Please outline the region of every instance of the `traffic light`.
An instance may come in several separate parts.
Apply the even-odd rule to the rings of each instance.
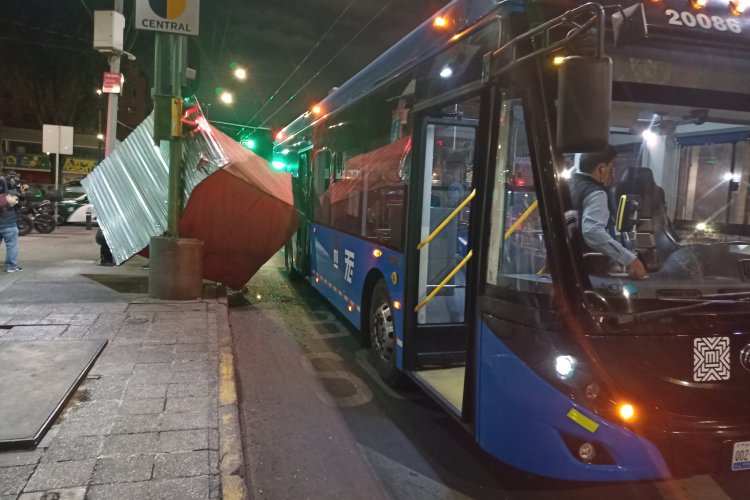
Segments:
[[[273,145],[272,130],[261,128],[251,128],[244,131],[239,137],[239,141],[242,146],[269,161],[271,161]]]
[[[257,144],[255,140],[251,138],[245,138],[240,141],[241,145],[246,148],[253,151],[256,149]]]

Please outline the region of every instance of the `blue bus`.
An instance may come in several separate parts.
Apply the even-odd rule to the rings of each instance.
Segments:
[[[304,221],[285,249],[290,272],[303,276],[368,340],[373,362],[385,382],[395,385],[409,378],[433,397],[473,435],[477,443],[493,457],[525,471],[549,477],[589,481],[641,480],[709,473],[743,474],[750,466],[750,80],[750,26],[744,0],[667,0],[584,3],[571,0],[454,0],[280,132],[274,148],[274,166],[292,171],[295,201]],[[582,250],[581,233],[568,186],[583,153],[601,150],[609,143],[616,151],[611,213],[617,216],[612,236],[639,256],[649,277],[635,280],[605,254]]]

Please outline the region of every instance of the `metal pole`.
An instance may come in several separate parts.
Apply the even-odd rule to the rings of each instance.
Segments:
[[[59,187],[59,181],[58,183],[59,177],[59,152],[56,153],[55,172],[55,191],[58,191]],[[58,140],[58,144],[59,146],[59,142]]]
[[[56,126],[57,138],[56,154],[55,175],[55,180],[54,178],[55,186],[55,191],[57,192],[59,188],[59,166],[60,144],[60,140],[61,130],[60,126]]]
[[[105,148],[105,156],[109,156],[116,143],[117,120],[118,108],[118,101],[119,93],[108,93],[107,122]],[[114,54],[109,57],[110,72],[115,73],[120,73],[120,54]],[[124,0],[115,0],[114,10],[123,14],[123,6]]]
[[[166,35],[166,33],[160,32],[155,32],[155,47],[154,58],[155,62],[154,71],[154,80],[153,93],[152,97],[154,98],[159,94],[163,93],[164,89],[162,88],[163,82],[162,73],[163,69],[163,56],[162,49]]]
[[[179,224],[181,215],[181,193],[182,195],[181,175],[182,136],[171,135],[170,144],[168,198],[168,236],[174,237],[178,237]],[[173,98],[181,98],[182,46],[181,35],[174,34],[170,34],[171,66],[172,94]]]

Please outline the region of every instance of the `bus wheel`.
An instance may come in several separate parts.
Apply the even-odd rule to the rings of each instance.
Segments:
[[[391,386],[401,385],[405,380],[403,373],[396,367],[396,339],[390,298],[387,286],[383,280],[379,280],[372,291],[368,314],[368,332],[372,361],[384,382]]]
[[[302,278],[301,274],[294,268],[293,261],[293,246],[291,241],[286,241],[284,248],[284,253],[285,267],[290,281],[300,281]]]

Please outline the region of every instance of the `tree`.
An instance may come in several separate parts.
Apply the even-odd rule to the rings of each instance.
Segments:
[[[2,74],[0,81],[0,94],[5,108],[2,113],[4,125],[39,129],[43,123],[73,126],[81,133],[95,133],[98,129],[98,97],[94,90],[101,87],[101,74],[107,69],[106,59],[92,47],[93,19],[79,2],[51,2],[39,0],[4,0],[0,5],[0,67]]]

